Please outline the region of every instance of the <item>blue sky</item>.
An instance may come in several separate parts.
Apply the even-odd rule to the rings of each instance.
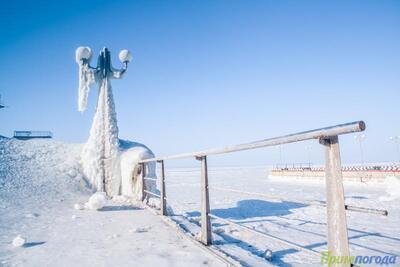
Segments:
[[[134,58],[123,80],[113,80],[113,85],[121,138],[143,142],[159,155],[171,154],[246,142],[309,129],[363,119],[367,125],[364,147],[366,161],[392,161],[397,158],[395,147],[388,137],[400,134],[400,87],[400,1],[268,1],[6,1],[0,11],[0,56],[3,66],[0,76],[0,93],[9,108],[0,110],[0,134],[8,136],[15,130],[52,130],[56,139],[71,142],[84,142],[88,136],[97,95],[96,86],[91,92],[88,112],[82,114],[77,111],[78,68],[74,59],[74,51],[80,45],[90,46],[96,54],[104,46],[110,47],[115,67],[121,66],[116,56],[120,50],[126,48],[132,52]],[[213,162],[220,164],[273,164],[280,160],[277,147],[216,158]],[[310,159],[314,162],[323,162],[323,150],[315,141],[283,147],[283,162],[308,162],[306,146],[311,146]],[[341,137],[343,162],[359,162],[360,152],[353,136]]]

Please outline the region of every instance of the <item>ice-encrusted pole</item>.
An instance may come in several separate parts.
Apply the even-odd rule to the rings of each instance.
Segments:
[[[84,173],[95,188],[99,191],[104,192],[108,195],[114,195],[119,193],[120,183],[120,176],[117,164],[119,149],[118,130],[117,121],[110,79],[114,78],[120,79],[126,71],[128,63],[133,58],[128,50],[122,50],[119,54],[119,58],[123,64],[122,69],[113,69],[111,62],[110,53],[107,48],[103,48],[100,53],[98,58],[97,67],[93,67],[89,65],[92,54],[90,47],[79,47],[76,51],[76,61],[79,66],[79,85],[78,110],[82,112],[86,110],[87,105],[87,101],[90,85],[96,82],[99,84],[99,91],[96,110],[90,132],[90,136],[82,151],[82,165]]]

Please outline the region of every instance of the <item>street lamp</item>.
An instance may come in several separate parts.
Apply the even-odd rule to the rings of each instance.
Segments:
[[[389,140],[392,140],[396,145],[397,152],[398,154],[398,159],[400,163],[400,136],[393,136],[389,138],[391,139]]]
[[[361,164],[364,165],[364,157],[363,152],[362,141],[367,137],[363,134],[358,135],[354,136],[354,139],[359,142],[360,153],[361,159]]]
[[[96,80],[98,79],[113,78],[122,78],[122,75],[126,72],[128,64],[132,59],[132,55],[129,51],[125,49],[120,51],[119,56],[120,61],[123,63],[123,67],[119,70],[112,67],[111,63],[110,52],[105,46],[100,53],[98,58],[97,67],[90,66],[90,62],[92,57],[92,50],[88,47],[79,47],[76,51],[76,60],[79,65],[84,67],[86,72],[89,72],[94,75]]]
[[[88,47],[79,47],[76,51],[76,61],[79,66],[79,85],[78,110],[83,112],[86,108],[89,90],[90,85],[96,82],[99,86],[99,91],[95,114],[90,132],[90,136],[82,151],[82,164],[84,173],[98,191],[106,192],[107,195],[113,195],[118,193],[119,187],[119,180],[118,176],[114,170],[118,164],[119,145],[117,121],[110,79],[118,79],[122,78],[127,69],[128,64],[132,59],[131,53],[127,50],[120,51],[119,58],[123,65],[121,69],[116,69],[112,66],[110,52],[105,46],[100,52],[97,62],[97,66],[93,67],[90,63],[92,56],[92,50]]]

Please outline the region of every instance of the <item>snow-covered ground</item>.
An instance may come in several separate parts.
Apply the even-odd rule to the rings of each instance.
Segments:
[[[86,202],[91,194],[80,173],[79,158],[82,145],[68,144],[50,140],[34,140],[26,141],[10,140],[2,138],[0,142],[0,266],[165,266],[224,266],[223,262],[196,246],[191,242],[177,234],[175,230],[164,223],[160,218],[130,202],[119,199],[115,201],[109,200],[101,211],[74,209],[74,204]],[[12,240],[19,235],[27,240],[23,247],[13,247]]]
[[[81,174],[79,157],[82,146],[78,144],[67,144],[50,140],[39,140],[23,141],[0,139],[0,266],[132,266],[141,266],[151,264],[155,266],[221,266],[223,262],[176,234],[175,229],[166,225],[156,216],[128,201],[108,201],[102,211],[76,210],[73,204],[86,202],[92,193],[88,188]],[[325,188],[323,183],[268,179],[268,167],[209,168],[211,208],[212,213],[255,230],[319,252],[326,250],[326,212],[324,207],[303,204],[301,200],[325,200]],[[388,217],[347,211],[351,255],[396,255],[400,258],[400,212],[397,180],[390,179],[392,186],[368,184],[345,183],[346,203],[350,205],[384,209],[389,211]],[[319,266],[319,258],[278,242],[267,236],[257,235],[213,218],[214,246],[246,266],[279,265],[311,266]],[[200,169],[183,168],[167,169],[166,174],[168,204],[172,206],[175,216],[171,217],[196,236],[199,230],[198,221],[200,206]],[[219,190],[225,188],[278,196],[288,200],[284,201],[270,199],[259,196]],[[12,240],[18,235],[25,237],[27,243],[22,247],[13,247]],[[265,260],[267,249],[273,252],[272,261]]]
[[[262,233],[276,237],[319,252],[327,250],[326,241],[326,211],[325,207],[304,204],[300,200],[325,200],[325,184],[320,182],[299,181],[268,179],[269,167],[245,167],[241,168],[209,168],[211,213],[223,218],[233,221]],[[377,184],[345,183],[346,204],[356,206],[388,210],[389,216],[384,216],[347,211],[351,255],[375,255],[379,256],[392,255],[397,255],[397,264],[400,260],[400,183],[398,178],[392,178],[387,185]],[[280,243],[266,236],[254,234],[216,219],[212,221],[215,240],[218,248],[235,258],[243,264],[249,266],[270,264],[262,259],[267,248],[273,251],[272,263],[278,265],[314,265],[319,266],[320,258],[308,253]],[[176,214],[181,214],[191,219],[192,224],[179,216],[174,217],[196,234],[199,229],[195,222],[200,214],[200,189],[199,185],[200,177],[199,169],[181,168],[166,171],[167,195]],[[284,201],[265,198],[259,196],[219,190],[224,188],[283,197]]]

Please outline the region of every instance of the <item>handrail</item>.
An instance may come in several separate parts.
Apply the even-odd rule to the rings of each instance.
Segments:
[[[357,121],[308,131],[287,135],[223,148],[219,148],[162,157],[156,157],[140,161],[141,170],[142,200],[155,193],[145,190],[146,170],[146,163],[155,162],[161,164],[161,193],[160,197],[161,215],[167,215],[166,208],[165,172],[164,167],[164,161],[167,160],[187,158],[194,158],[201,162],[201,178],[200,182],[201,192],[201,229],[200,240],[204,245],[208,245],[212,244],[212,227],[210,218],[214,216],[210,212],[209,190],[207,160],[208,155],[215,155],[285,144],[314,139],[318,139],[319,143],[325,147],[325,172],[326,194],[327,222],[328,229],[327,233],[328,245],[328,249],[334,255],[349,256],[349,246],[347,230],[346,214],[345,210],[363,211],[367,210],[363,208],[346,206],[344,198],[343,182],[339,142],[338,136],[344,134],[364,131],[366,127],[364,121]],[[377,209],[372,213],[377,213]]]
[[[317,139],[334,136],[356,132],[364,131],[366,127],[364,121],[354,121],[356,122],[347,123],[313,130],[296,133],[268,139],[231,146],[228,146],[224,148],[219,148],[200,151],[194,152],[185,153],[174,155],[161,157],[157,157],[143,160],[138,163],[144,163],[164,160],[179,159],[193,157],[200,157],[234,152],[278,145],[314,139]]]

